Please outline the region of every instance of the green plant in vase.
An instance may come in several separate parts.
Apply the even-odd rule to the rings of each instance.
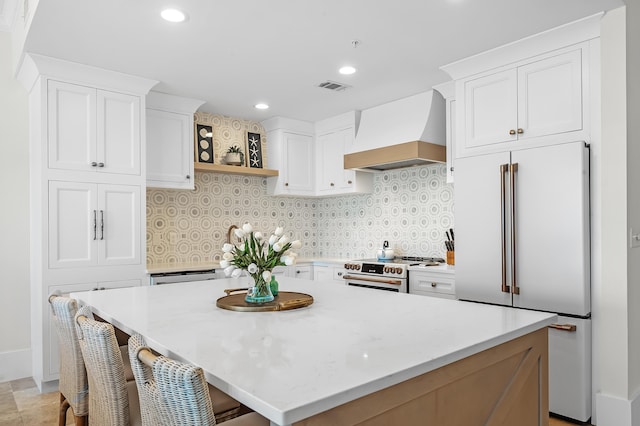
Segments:
[[[232,165],[240,165],[244,164],[244,154],[239,146],[235,145],[229,147],[225,156],[225,163]]]

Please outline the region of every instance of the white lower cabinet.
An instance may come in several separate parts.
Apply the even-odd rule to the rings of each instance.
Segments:
[[[452,271],[431,271],[415,270],[409,269],[409,293],[414,294],[451,299],[456,299],[455,290],[455,279]]]
[[[49,181],[49,268],[89,267],[100,265],[118,265],[137,264],[141,263],[140,254],[140,187],[132,185],[116,185],[75,182]]]
[[[312,280],[314,276],[314,269],[313,265],[297,265],[289,267],[289,276],[295,278],[300,278]]]
[[[318,264],[313,265],[313,279],[316,281],[322,281],[324,282],[329,281],[344,282],[343,275],[345,274],[345,270],[341,263],[340,267],[336,265]]]
[[[141,280],[124,280],[122,281],[92,282],[79,284],[74,284],[51,286],[48,287],[47,298],[53,294],[68,296],[71,292],[93,291],[97,291],[118,288],[141,286]],[[48,326],[44,327],[45,332],[43,341],[45,348],[45,353],[49,355],[45,361],[45,375],[51,376],[59,374],[59,366],[60,362],[59,353],[59,346],[57,333],[51,317],[51,309],[47,309],[48,315],[44,318]]]

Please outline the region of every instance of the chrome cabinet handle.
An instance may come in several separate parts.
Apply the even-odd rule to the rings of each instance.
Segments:
[[[90,166],[95,167],[97,166],[97,162],[92,162],[91,161]]]
[[[347,183],[349,184],[352,184],[352,181],[350,180],[349,179]]]
[[[100,162],[96,165],[99,167],[103,167],[106,165],[102,162]]]
[[[95,210],[93,210],[93,240],[97,240],[97,211]]]
[[[102,210],[100,210],[100,227],[101,233],[100,240],[104,240],[104,211]]]
[[[500,167],[500,199],[501,207],[500,205],[501,223],[501,262],[502,282],[501,291],[505,293],[510,293],[510,288],[507,284],[507,274],[506,243],[506,198],[505,175],[509,164],[502,164]]]
[[[331,181],[330,186],[333,187],[334,185],[333,181],[332,183]]]
[[[516,225],[516,186],[515,188],[516,181],[515,176],[518,169],[518,163],[512,163],[510,166],[511,202],[511,217],[512,245],[511,258],[512,256],[512,294],[520,294],[520,290],[517,284],[517,263],[516,248],[517,244]]]
[[[187,181],[188,180],[192,177],[191,176],[187,174],[186,177]]]

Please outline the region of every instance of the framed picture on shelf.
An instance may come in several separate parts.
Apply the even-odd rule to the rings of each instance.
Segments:
[[[247,142],[246,146],[247,160],[247,166],[251,168],[263,168],[263,160],[262,149],[261,136],[259,133],[247,132]]]
[[[213,136],[212,131],[212,126],[203,124],[196,123],[195,141],[196,147],[195,152],[196,162],[203,163],[214,164]]]

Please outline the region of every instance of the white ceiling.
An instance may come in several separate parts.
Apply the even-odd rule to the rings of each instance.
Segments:
[[[314,121],[354,109],[361,110],[430,89],[434,85],[449,79],[440,66],[574,20],[623,5],[623,0],[272,0],[175,0],[171,2],[152,0],[40,0],[25,46],[26,51],[33,52],[159,80],[158,91],[206,100],[202,111],[261,121],[275,115]],[[170,25],[159,17],[160,8],[167,5],[177,6],[189,15],[188,22]],[[345,91],[335,92],[315,87],[327,79],[353,86]],[[340,76],[336,70],[344,64],[354,65],[360,71],[352,76]],[[253,104],[266,101],[272,107],[266,111],[254,110]],[[351,42],[360,39],[360,45],[354,49]]]

